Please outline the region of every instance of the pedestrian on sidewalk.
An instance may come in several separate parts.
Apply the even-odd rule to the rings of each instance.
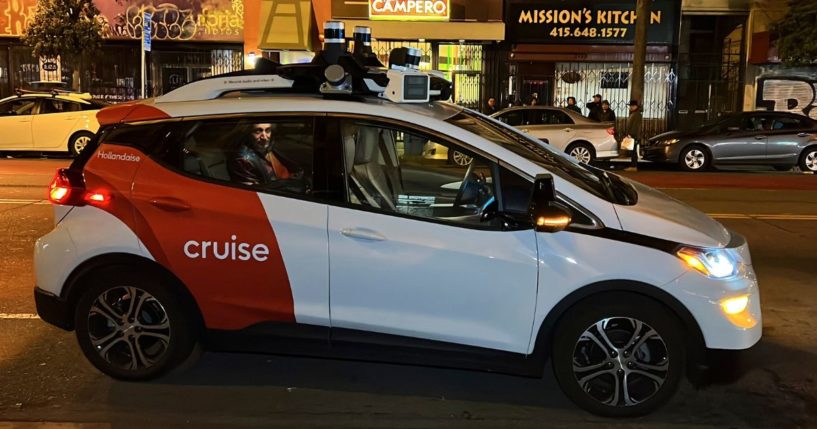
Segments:
[[[601,122],[616,122],[616,117],[615,112],[610,108],[610,104],[608,100],[604,100],[601,104],[601,108],[597,114],[598,120]]]
[[[634,141],[631,157],[631,162],[629,167],[624,171],[637,171],[638,152],[639,142],[641,137],[642,121],[642,113],[638,101],[634,99],[628,103],[629,110],[629,114],[625,122],[624,130],[622,134],[626,137],[631,137]]]
[[[576,98],[570,95],[567,99],[567,105],[566,109],[575,111],[576,112],[580,114],[582,113],[580,108],[576,105]]]
[[[588,118],[598,121],[598,113],[601,109],[601,104],[602,98],[601,94],[597,94],[593,96],[593,101],[586,104],[586,107],[589,109]]]
[[[485,112],[486,115],[491,115],[497,112],[499,109],[498,110],[496,99],[493,97],[489,97],[487,101],[487,108]]]

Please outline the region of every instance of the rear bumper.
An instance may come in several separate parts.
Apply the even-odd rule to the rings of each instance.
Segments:
[[[59,297],[36,286],[34,290],[34,295],[37,313],[42,320],[53,325],[65,330],[73,330],[73,318],[67,303]]]

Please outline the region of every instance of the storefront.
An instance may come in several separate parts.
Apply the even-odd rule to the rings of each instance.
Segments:
[[[8,96],[15,88],[28,86],[31,82],[41,80],[61,80],[69,87],[76,87],[75,79],[79,78],[79,87],[96,97],[113,101],[131,100],[139,96],[141,83],[140,62],[143,12],[152,12],[152,30],[153,50],[148,55],[147,95],[160,95],[193,80],[215,74],[243,69],[244,0],[144,0],[116,1],[98,0],[94,2],[100,11],[105,41],[101,50],[90,57],[88,63],[80,68],[81,74],[74,73],[75,65],[55,60],[47,61],[48,67],[42,68],[44,62],[32,57],[30,49],[22,44],[19,39],[28,20],[32,19],[36,10],[37,0],[0,0],[0,96]]]
[[[392,49],[407,46],[422,50],[421,69],[434,69],[443,71],[454,83],[452,100],[466,106],[480,108],[485,94],[491,92],[493,83],[486,79],[486,71],[495,64],[493,53],[499,50],[499,44],[504,38],[504,24],[502,20],[502,3],[494,0],[435,0],[431,1],[383,0],[354,1],[344,0],[318,1],[264,0],[261,7],[262,22],[260,46],[268,51],[275,51],[275,57],[283,62],[309,60],[300,50],[309,44],[313,51],[319,42],[310,42],[310,35],[305,32],[286,32],[288,28],[305,28],[309,21],[301,19],[304,13],[313,13],[317,22],[313,24],[318,30],[326,20],[342,21],[346,27],[346,38],[350,40],[355,26],[371,27],[373,37],[372,48],[384,64],[388,64],[388,56]]]
[[[577,0],[567,3],[560,0],[525,1],[521,0],[505,0],[506,37],[509,47],[508,86],[503,98],[509,102],[528,104],[536,97],[538,103],[565,107],[568,97],[575,97],[584,114],[589,112],[584,106],[596,93],[608,100],[620,121],[625,118],[630,94],[635,22],[635,0]],[[648,26],[648,40],[643,107],[645,134],[652,135],[668,129],[674,117],[678,77],[675,64],[681,0],[654,0],[651,4]]]

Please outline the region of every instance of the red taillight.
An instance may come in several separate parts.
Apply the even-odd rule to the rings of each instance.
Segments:
[[[49,201],[56,204],[75,206],[82,206],[89,204],[99,206],[107,204],[110,200],[110,195],[106,192],[97,190],[90,192],[86,190],[85,183],[82,173],[68,168],[62,168],[57,170],[56,174],[49,186]]]
[[[608,134],[614,136],[616,133],[616,129],[613,127],[611,127],[606,130]]]

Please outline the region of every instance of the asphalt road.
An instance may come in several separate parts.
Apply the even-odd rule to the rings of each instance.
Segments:
[[[791,173],[724,172],[695,175],[673,172],[651,171],[629,174],[709,213],[748,238],[761,287],[765,338],[739,361],[729,361],[708,385],[698,389],[685,382],[679,394],[660,411],[641,419],[620,421],[594,417],[574,407],[560,392],[549,370],[543,380],[447,369],[243,354],[204,353],[195,365],[151,383],[122,383],[101,375],[85,361],[73,336],[35,318],[32,297],[32,252],[34,239],[50,231],[53,220],[50,206],[41,200],[55,168],[68,164],[65,160],[0,160],[0,303],[0,429],[38,427],[47,422],[71,422],[50,427],[212,427],[378,427],[399,428],[432,427],[501,427],[778,428],[817,427],[817,285],[815,281],[817,230],[817,177]]]

